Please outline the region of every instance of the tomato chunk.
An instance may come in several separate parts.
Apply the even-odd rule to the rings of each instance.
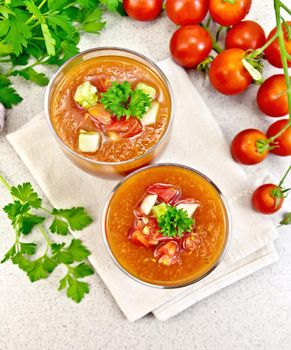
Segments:
[[[191,234],[183,238],[183,242],[182,245],[183,249],[187,252],[191,252],[195,250],[199,245],[200,244],[200,240],[198,236],[194,233],[189,233]]]
[[[134,136],[138,134],[142,131],[142,126],[139,120],[135,118],[131,117],[127,121],[125,117],[122,117],[120,120],[114,119],[112,123],[107,126],[106,127],[106,131],[112,131],[118,133],[121,137],[128,138]]]
[[[103,105],[100,103],[96,103],[98,104],[94,106],[90,108],[89,108],[88,112],[93,118],[98,120],[101,124],[105,125],[109,125],[111,122],[111,115],[105,110]]]
[[[174,204],[176,200],[180,197],[180,189],[171,185],[163,184],[154,184],[147,189],[147,193],[151,194],[155,194],[158,196],[158,200],[163,202],[167,204]]]
[[[89,79],[91,84],[95,86],[97,88],[98,92],[106,92],[111,85],[111,82],[109,78],[104,74],[99,74],[93,76]]]
[[[177,242],[173,241],[170,241],[160,246],[155,250],[154,255],[157,259],[158,257],[158,262],[164,265],[169,266],[178,262],[180,262],[180,258],[177,254],[177,253],[179,249]]]

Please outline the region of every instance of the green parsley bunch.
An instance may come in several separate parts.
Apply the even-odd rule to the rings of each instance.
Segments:
[[[182,238],[184,232],[191,232],[193,228],[194,223],[194,219],[190,218],[185,210],[181,209],[178,209],[174,206],[167,205],[167,209],[165,213],[157,218],[158,222],[158,225],[163,236],[171,237],[175,238],[176,237]]]
[[[42,206],[42,200],[33,189],[31,183],[24,183],[15,187],[11,187],[4,178],[0,176],[0,181],[4,184],[11,194],[13,201],[2,208],[10,220],[15,232],[15,242],[5,255],[1,262],[1,264],[9,260],[14,264],[24,271],[32,282],[47,278],[54,270],[59,265],[64,265],[67,270],[66,274],[60,281],[58,290],[66,289],[66,293],[68,297],[79,303],[89,291],[89,284],[79,280],[94,273],[92,269],[85,261],[90,254],[88,250],[79,239],[73,239],[68,243],[56,243],[51,240],[43,224],[45,220],[51,218],[52,221],[48,230],[53,234],[57,234],[63,236],[69,235],[69,231],[79,231],[86,227],[92,222],[91,218],[82,207],[75,207],[68,209],[54,209],[50,211]],[[45,240],[46,246],[45,251],[40,255],[36,242],[24,242],[23,237],[28,236],[36,227]],[[46,216],[41,215],[40,212],[44,213]]]
[[[26,0],[0,0],[0,61],[3,65],[0,70],[0,101],[5,108],[9,108],[23,100],[12,86],[11,76],[20,76],[41,86],[47,85],[49,80],[46,75],[35,70],[36,65],[60,65],[79,52],[78,45],[81,32],[85,32],[98,34],[105,26],[102,16],[105,9],[123,14],[122,4],[121,0]]]
[[[136,117],[137,119],[141,119],[151,104],[151,100],[150,96],[140,89],[133,90],[130,83],[127,80],[121,83],[113,82],[108,90],[102,94],[100,101],[103,104],[104,108],[112,114],[116,116],[117,120],[120,120],[121,117],[126,116],[127,121],[131,117]]]

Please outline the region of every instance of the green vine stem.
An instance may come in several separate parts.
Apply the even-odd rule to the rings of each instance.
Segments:
[[[287,88],[286,91],[287,96],[288,106],[289,121],[278,133],[271,137],[267,140],[258,140],[264,142],[264,147],[257,151],[261,152],[273,148],[269,145],[290,127],[291,127],[291,83],[288,68],[288,60],[290,56],[285,46],[284,39],[284,34],[282,28],[282,20],[280,10],[282,8],[289,13],[291,12],[280,0],[274,0],[274,4],[276,23],[276,34],[261,48],[256,50],[249,55],[253,55],[257,50],[263,52],[266,47],[270,45],[270,40],[276,38],[278,38],[279,47],[281,55],[281,59]]]

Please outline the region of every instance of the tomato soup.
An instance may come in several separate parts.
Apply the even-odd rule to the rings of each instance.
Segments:
[[[107,243],[114,258],[123,269],[135,278],[152,285],[171,287],[186,285],[204,276],[214,268],[220,260],[225,250],[229,236],[229,219],[225,203],[217,188],[206,178],[190,168],[176,165],[158,165],[145,168],[128,177],[115,191],[109,201],[106,213],[104,217],[104,228]]]
[[[93,161],[108,162],[118,162],[127,161],[143,155],[157,144],[168,128],[171,112],[171,103],[170,94],[165,83],[157,73],[144,64],[132,58],[112,55],[96,57],[82,61],[70,69],[63,72],[63,75],[53,93],[50,104],[49,111],[51,122],[55,131],[64,144],[76,153]],[[143,117],[139,119],[129,114],[125,117],[120,114],[118,119],[115,114],[114,104],[119,97],[112,98],[111,103],[102,104],[102,96],[115,84],[122,87],[125,82],[130,86],[130,91],[135,92],[137,88],[143,90],[151,98],[151,103],[145,107]],[[133,103],[133,96],[126,103]]]

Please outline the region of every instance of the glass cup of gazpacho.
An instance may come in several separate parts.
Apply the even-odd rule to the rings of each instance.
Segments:
[[[202,279],[217,267],[225,254],[230,238],[230,217],[227,204],[222,194],[216,185],[208,178],[197,170],[186,166],[175,164],[158,164],[145,167],[134,172],[128,176],[114,189],[105,206],[103,214],[103,238],[109,253],[114,261],[120,269],[133,279],[149,286],[164,288],[175,288],[189,285]]]
[[[151,60],[142,55],[129,50],[117,48],[97,48],[82,52],[69,60],[60,67],[51,80],[46,93],[45,102],[45,110],[50,128],[66,155],[78,166],[86,171],[97,175],[106,174],[125,174],[152,162],[166,144],[168,140],[173,118],[173,101],[171,87],[165,75]]]

